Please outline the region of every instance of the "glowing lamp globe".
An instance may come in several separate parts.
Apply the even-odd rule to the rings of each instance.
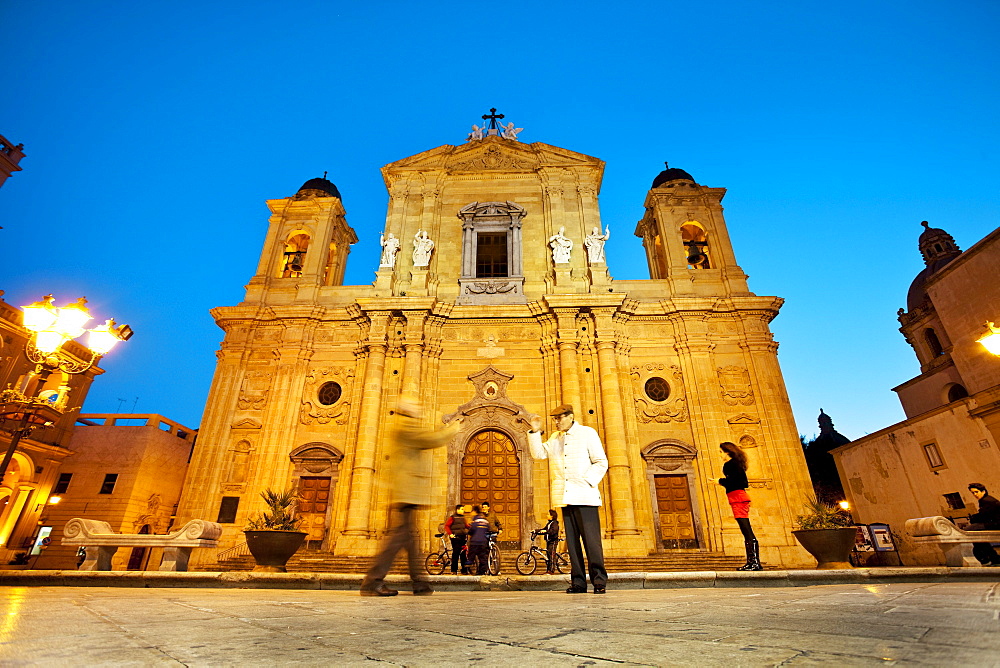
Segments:
[[[86,306],[86,299],[81,297],[75,304],[69,304],[58,309],[58,319],[53,328],[69,339],[79,337],[84,331],[84,326],[88,321],[92,319]]]
[[[88,330],[88,340],[87,347],[91,350],[99,355],[103,355],[109,352],[121,339],[115,327],[115,323],[113,319],[109,319],[101,326]]]
[[[35,347],[43,353],[49,354],[57,351],[64,342],[71,338],[59,332],[51,330],[45,330],[37,332],[35,339]]]
[[[1000,356],[1000,329],[995,326],[993,322],[987,322],[986,325],[988,332],[976,341],[981,344],[993,355]]]
[[[23,324],[26,329],[33,332],[38,332],[49,329],[54,325],[58,318],[58,311],[53,303],[54,299],[52,295],[47,295],[41,300],[33,303],[27,306],[22,306],[23,318]]]

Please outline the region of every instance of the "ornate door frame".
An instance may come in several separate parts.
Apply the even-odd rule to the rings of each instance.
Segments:
[[[666,551],[660,539],[660,520],[656,497],[654,476],[658,474],[665,475],[685,475],[687,479],[688,492],[691,502],[692,520],[699,551],[707,549],[701,522],[700,501],[696,492],[694,460],[698,452],[692,447],[677,439],[661,439],[643,448],[641,455],[646,464],[646,474],[656,538],[656,552]]]
[[[345,456],[335,447],[322,442],[311,442],[296,448],[289,453],[289,457],[293,465],[292,482],[297,488],[299,479],[303,477],[330,477],[330,498],[327,508],[325,522],[326,534],[320,546],[321,550],[332,551],[336,540],[333,524],[333,517],[335,492],[340,473],[340,464]]]
[[[490,365],[481,371],[467,377],[474,387],[475,395],[455,412],[444,416],[444,422],[449,423],[459,415],[465,418],[462,429],[448,446],[448,502],[450,510],[461,496],[461,466],[467,445],[474,435],[485,430],[499,431],[510,439],[518,456],[521,491],[520,541],[521,549],[528,549],[530,532],[538,521],[530,515],[533,511],[532,459],[528,453],[526,435],[530,415],[522,406],[511,401],[506,394],[506,386],[515,376],[504,373]]]

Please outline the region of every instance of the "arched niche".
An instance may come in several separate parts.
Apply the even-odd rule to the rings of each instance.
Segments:
[[[680,230],[682,241],[686,251],[688,267],[694,269],[706,269],[711,268],[709,253],[709,246],[706,232],[703,226],[696,221],[690,220],[681,225]]]
[[[311,236],[308,230],[297,229],[289,232],[286,236],[283,248],[283,254],[279,278],[300,277],[304,269],[305,257],[310,244]]]

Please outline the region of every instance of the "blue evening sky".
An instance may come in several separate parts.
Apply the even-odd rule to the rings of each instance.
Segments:
[[[616,279],[649,278],[640,240],[632,234],[652,179],[668,160],[708,186],[727,187],[726,216],[738,259],[754,292],[787,299],[773,326],[799,431],[812,436],[821,406],[843,434],[853,439],[903,419],[892,387],[919,373],[915,357],[897,330],[896,314],[912,278],[923,266],[916,246],[922,219],[951,232],[963,250],[998,226],[999,4],[991,0],[859,2],[462,3],[444,2],[0,2],[5,61],[0,71],[0,134],[26,146],[22,168],[0,190],[0,290],[18,307],[52,291],[62,303],[85,294],[95,316],[130,323],[137,335],[108,356],[83,410],[156,412],[194,428],[200,423],[221,336],[208,309],[238,303],[256,267],[268,217],[264,199],[291,196],[305,180],[329,170],[361,241],[351,250],[346,284],[372,283],[387,200],[378,167],[439,145],[463,143],[470,126],[493,106],[524,129],[519,139],[543,142],[602,158],[607,164],[601,199],[603,219],[612,229],[607,262]]]

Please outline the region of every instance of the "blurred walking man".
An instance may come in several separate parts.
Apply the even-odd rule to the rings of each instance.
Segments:
[[[393,446],[388,465],[391,478],[391,498],[394,511],[397,515],[397,523],[387,536],[384,544],[362,583],[360,592],[362,596],[393,596],[399,593],[385,585],[384,580],[397,553],[402,549],[407,549],[409,570],[414,595],[428,595],[434,592],[423,575],[421,556],[413,535],[417,510],[428,505],[430,501],[432,449],[443,446],[459,431],[462,421],[461,416],[445,428],[437,431],[422,428],[419,423],[423,413],[417,400],[402,398],[397,407],[398,425],[392,436]]]

